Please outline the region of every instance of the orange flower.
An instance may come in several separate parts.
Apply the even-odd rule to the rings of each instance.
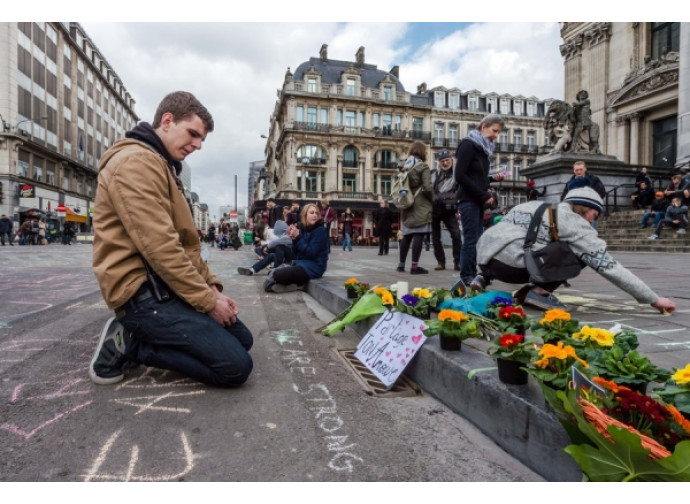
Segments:
[[[588,367],[587,363],[576,355],[575,350],[571,345],[565,346],[560,340],[556,345],[550,344],[544,344],[538,354],[542,359],[538,360],[535,364],[543,368],[547,367],[549,363],[549,359],[565,360],[571,357],[581,363],[586,367]]]
[[[670,405],[666,405],[666,409],[670,412],[673,418],[683,429],[686,433],[690,434],[690,423],[679,411],[675,406],[668,404]]]
[[[357,284],[360,282],[355,278],[354,277],[345,281],[345,285],[347,286],[348,285]]]
[[[607,380],[598,376],[591,379],[594,383],[599,385],[610,390],[615,394],[616,394],[621,390],[629,391],[632,390],[627,387],[617,384],[615,382]]]
[[[438,319],[442,321],[449,320],[461,322],[469,319],[464,313],[448,309],[444,309],[439,312]]]
[[[561,309],[556,308],[546,311],[542,320],[540,320],[540,324],[543,324],[545,322],[553,322],[559,320],[568,321],[571,319],[571,315],[567,312]]]

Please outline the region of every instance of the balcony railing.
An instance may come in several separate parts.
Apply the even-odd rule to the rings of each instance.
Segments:
[[[342,161],[342,166],[346,168],[357,168],[358,166],[358,162],[355,158],[355,160],[350,160],[346,159]]]
[[[398,161],[383,161],[379,160],[374,162],[374,168],[376,168],[397,169],[398,165]]]
[[[342,192],[338,194],[341,199],[368,199],[368,194],[370,193],[362,192]]]
[[[298,130],[307,131],[311,131],[326,132],[330,131],[331,127],[330,125],[313,122],[304,122],[294,121],[294,128]]]
[[[325,165],[327,160],[325,158],[315,157],[310,157],[304,156],[306,157],[298,157],[297,159],[298,163],[305,165]]]

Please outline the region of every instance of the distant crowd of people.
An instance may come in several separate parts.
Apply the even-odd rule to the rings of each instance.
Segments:
[[[10,246],[17,244],[21,246],[30,245],[47,245],[61,240],[63,245],[71,245],[77,230],[73,223],[69,221],[64,222],[60,231],[53,222],[48,223],[44,218],[27,218],[23,220],[19,226],[15,230],[15,224],[13,220],[4,213],[0,217],[0,242],[1,246],[9,245]]]

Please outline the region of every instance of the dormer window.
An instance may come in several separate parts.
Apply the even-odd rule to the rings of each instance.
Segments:
[[[449,93],[448,97],[449,107],[449,108],[454,109],[459,109],[460,105],[460,101],[459,94],[457,93]]]
[[[478,96],[476,95],[469,95],[468,98],[468,107],[470,111],[477,111],[478,109]]]
[[[532,101],[528,101],[527,104],[527,115],[531,117],[532,117],[537,115],[537,105],[536,103]]]
[[[523,115],[523,101],[521,100],[515,100],[514,103],[514,115],[518,116]]]
[[[383,88],[384,99],[385,101],[389,101],[393,100],[393,86],[387,85],[386,84]]]
[[[347,78],[346,83],[346,92],[347,96],[355,96],[356,94],[356,80],[353,78]]]
[[[438,108],[443,108],[445,105],[445,93],[442,91],[435,91],[434,94],[434,106]]]
[[[497,113],[498,110],[497,105],[497,100],[494,96],[493,98],[488,98],[487,101],[487,112],[492,113]]]
[[[510,100],[506,98],[501,98],[500,101],[500,113],[505,115],[510,114]]]
[[[316,93],[317,91],[317,79],[314,77],[308,77],[307,80],[307,91],[311,93]]]

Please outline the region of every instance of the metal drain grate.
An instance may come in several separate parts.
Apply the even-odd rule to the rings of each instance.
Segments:
[[[422,395],[422,390],[418,385],[403,374],[399,378],[391,389],[387,390],[384,384],[363,364],[354,355],[355,350],[345,350],[341,349],[336,351],[339,357],[344,361],[368,394],[377,397],[413,397]]]

